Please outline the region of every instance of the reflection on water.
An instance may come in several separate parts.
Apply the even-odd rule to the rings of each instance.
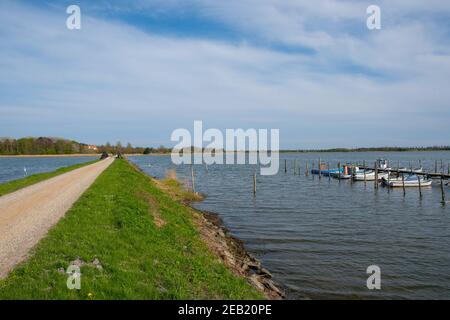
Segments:
[[[91,157],[16,157],[0,158],[0,183],[22,178],[29,175],[46,172],[50,172],[62,167],[65,167],[98,159],[98,155]]]
[[[438,185],[423,190],[422,201],[417,189],[408,189],[404,198],[402,190],[374,189],[373,182],[357,182],[330,180],[326,177],[304,176],[305,160],[317,162],[319,157],[332,164],[366,160],[368,164],[380,157],[388,158],[396,168],[398,159],[402,167],[417,166],[420,159],[425,168],[434,170],[435,160],[443,160],[445,164],[450,162],[450,152],[388,153],[359,153],[281,154],[280,171],[276,176],[257,176],[258,190],[254,199],[252,189],[252,175],[258,168],[253,165],[195,165],[196,190],[208,195],[204,202],[197,204],[198,208],[219,213],[232,233],[245,241],[247,249],[257,256],[273,274],[275,279],[286,287],[290,298],[326,299],[331,298],[424,298],[428,299],[443,298],[450,299],[450,205],[444,208],[441,204],[441,192]],[[151,176],[163,177],[167,169],[176,168],[179,179],[190,180],[190,165],[173,166],[169,156],[144,156],[130,158]],[[366,286],[366,267],[376,264],[381,268],[381,291],[369,291]],[[301,175],[293,175],[294,159],[300,166]],[[288,172],[284,174],[284,159],[288,160]],[[450,196],[446,189],[448,201]]]

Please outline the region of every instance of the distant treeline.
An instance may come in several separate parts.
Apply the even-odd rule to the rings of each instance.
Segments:
[[[280,150],[280,152],[297,152],[301,153],[316,152],[371,152],[375,151],[388,152],[403,152],[410,151],[408,152],[417,151],[450,151],[450,146],[433,146],[431,147],[382,147],[360,148],[342,148],[320,149],[310,149],[288,150]]]
[[[128,142],[126,146],[122,146],[121,142],[117,142],[115,145],[111,145],[108,141],[105,145],[98,146],[99,152],[105,152],[115,154],[121,153],[122,154],[163,154],[171,152],[171,148],[167,148],[163,146],[157,148],[151,147],[134,147]]]
[[[114,145],[108,143],[98,146],[90,145],[67,139],[46,137],[28,137],[19,139],[9,138],[0,138],[0,155],[31,155],[46,154],[50,155],[55,154],[86,154],[106,152],[112,154],[166,154],[171,153],[172,149],[162,146],[156,148],[152,147],[135,147],[128,143],[124,146],[119,141]],[[383,147],[361,148],[342,148],[320,149],[307,149],[279,150],[283,153],[292,152],[302,153],[315,152],[363,152],[378,151],[387,152],[418,151],[450,151],[450,146],[433,146],[431,147]],[[188,147],[178,151],[185,152],[191,152],[208,151],[204,148]]]
[[[39,138],[30,137],[26,138],[17,139],[9,138],[0,138],[0,155],[41,155],[66,154],[89,153],[95,153],[99,151],[90,148],[91,146],[74,141],[58,138],[39,137]]]
[[[90,145],[67,139],[47,137],[28,137],[19,139],[11,138],[0,138],[0,155],[40,155],[75,154],[93,154],[105,152],[112,154],[116,154],[120,153],[125,154],[153,154],[170,153],[172,149],[161,146],[156,148],[152,147],[133,147],[129,142],[125,147],[118,141],[114,146],[109,143],[100,146]]]

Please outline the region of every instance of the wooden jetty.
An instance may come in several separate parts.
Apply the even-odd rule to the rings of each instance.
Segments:
[[[385,172],[401,174],[411,174],[425,176],[432,178],[435,178],[450,179],[450,174],[441,172],[442,173],[436,172],[437,173],[427,172],[416,172],[412,170],[408,169],[404,170],[400,169],[384,169],[372,167],[362,165],[357,167],[361,168],[359,169],[369,170],[373,170],[373,171],[377,170],[379,172]]]

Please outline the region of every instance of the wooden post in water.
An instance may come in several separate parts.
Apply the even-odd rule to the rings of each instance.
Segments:
[[[437,165],[438,161],[436,159],[435,161],[435,173],[437,173]]]
[[[366,166],[365,159],[363,163],[364,165],[364,173],[363,171],[364,175],[364,183],[366,184],[367,183],[366,176]]]
[[[338,162],[338,179],[340,182],[341,178],[341,162]]]
[[[419,187],[419,194],[421,200],[422,198],[422,192],[421,183],[421,179],[419,175],[417,175]]]
[[[328,180],[331,181],[330,167],[330,163],[328,162],[327,166],[328,164]]]
[[[191,174],[192,190],[195,194],[196,192],[195,187],[195,183],[194,172],[193,165],[191,165]]]
[[[400,177],[400,170],[399,172],[400,168],[400,160],[398,160],[397,169],[397,177]]]
[[[311,168],[314,169],[315,165],[315,163],[316,162],[312,161],[312,165]],[[316,175],[312,174],[313,179],[316,177],[314,176]]]
[[[253,175],[253,193],[255,197],[256,195],[256,171]]]
[[[374,188],[377,189],[378,187],[378,183],[377,179],[378,171],[377,163],[375,160],[374,167],[374,178],[375,176],[374,183]]]
[[[285,170],[284,170],[286,174],[287,172],[287,161],[285,158]]]
[[[445,197],[445,193],[443,181],[443,175],[441,175],[440,183],[441,189],[442,200],[442,204],[444,205],[446,204]]]
[[[308,162],[309,161],[306,161],[305,170],[305,176],[308,176],[309,175]]]
[[[402,181],[403,193],[404,197],[406,195],[406,191],[404,179],[404,175],[402,172]]]
[[[388,193],[390,193],[390,171],[388,171]]]
[[[319,179],[321,179],[321,160],[319,157],[318,166]]]

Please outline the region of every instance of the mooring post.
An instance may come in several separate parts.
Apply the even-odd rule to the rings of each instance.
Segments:
[[[195,184],[194,171],[193,166],[191,163],[191,174],[192,190],[195,194],[196,192],[195,188]]]
[[[400,177],[400,160],[398,160],[397,169],[397,177]]]
[[[330,183],[331,180],[331,176],[330,167],[330,163],[329,162],[327,163],[328,167],[328,179]]]
[[[308,162],[309,161],[306,161],[305,170],[305,176],[308,176],[309,175]]]
[[[374,188],[377,189],[378,187],[378,170],[377,163],[375,160],[374,167],[374,171],[375,169],[374,174],[375,177],[374,182]]]
[[[390,193],[390,172],[388,169],[388,193]]]
[[[285,170],[284,170],[286,174],[287,172],[287,159],[285,159]]]
[[[256,195],[256,171],[253,175],[253,193],[255,197]]]
[[[402,172],[402,181],[403,193],[404,197],[406,195],[406,191],[404,178],[404,174]]]
[[[444,205],[446,204],[445,199],[445,193],[443,179],[443,175],[441,175],[440,183],[441,189],[442,200],[442,204]]]
[[[366,184],[367,183],[366,176],[366,164],[365,159],[363,163],[364,169],[363,168],[364,172],[363,170],[364,175],[364,183]]]
[[[341,162],[338,162],[338,179],[340,182],[341,178]]]
[[[312,164],[311,169],[312,167],[311,171],[313,179],[315,178],[315,176],[312,172],[313,168],[314,170],[315,165],[315,161],[312,161]]]
[[[419,187],[419,194],[421,200],[422,198],[422,193],[421,184],[421,180],[420,175],[417,174],[418,181]]]
[[[321,179],[321,160],[319,157],[318,163],[318,167],[319,179]]]

